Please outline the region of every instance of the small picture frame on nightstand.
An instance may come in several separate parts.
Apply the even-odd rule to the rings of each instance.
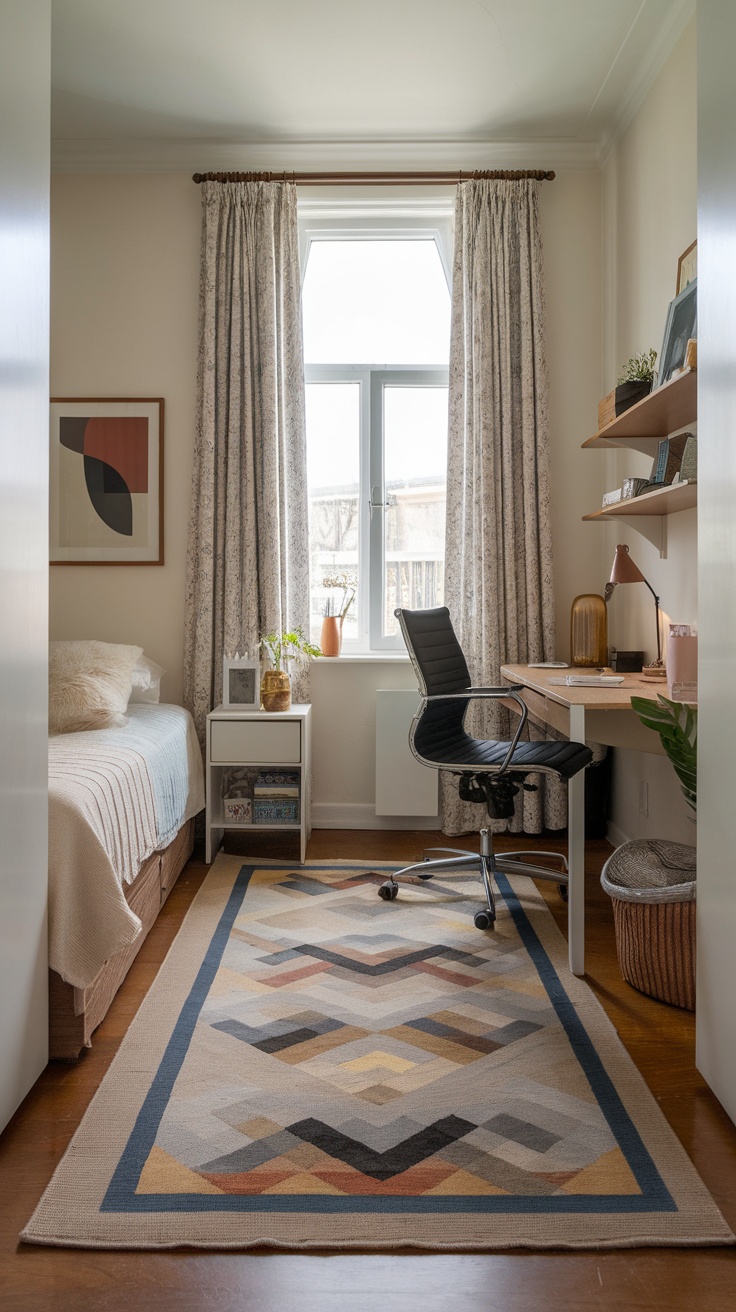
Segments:
[[[226,655],[223,659],[223,685],[222,704],[225,709],[235,709],[258,710],[260,706],[260,663],[257,658],[239,657],[229,659]]]

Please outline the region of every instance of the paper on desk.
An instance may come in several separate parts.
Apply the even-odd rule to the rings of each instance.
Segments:
[[[624,677],[620,675],[569,675],[563,678],[550,678],[549,683],[554,685],[567,686],[606,686],[619,685],[624,682]]]

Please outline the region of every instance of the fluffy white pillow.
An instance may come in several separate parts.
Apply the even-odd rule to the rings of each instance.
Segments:
[[[139,659],[134,668],[132,676],[132,689],[130,697],[130,703],[141,703],[156,704],[160,702],[161,679],[166,670],[143,654]]]
[[[51,642],[49,656],[49,733],[57,734],[125,725],[125,714],[131,691],[133,670],[143,651],[141,647],[86,640]]]

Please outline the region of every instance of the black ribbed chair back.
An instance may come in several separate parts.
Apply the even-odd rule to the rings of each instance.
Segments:
[[[471,687],[471,679],[465,658],[454,631],[448,607],[413,611],[401,608],[399,615],[407,647],[420,683],[420,693],[429,696],[460,692]],[[418,754],[432,758],[441,745],[463,733],[462,724],[468,701],[463,699],[428,705],[415,729],[414,744]]]
[[[473,687],[465,658],[454,631],[447,607],[416,611],[399,608],[395,611],[417,676],[422,700],[410,730],[410,745],[420,764],[459,775],[459,795],[462,801],[485,803],[490,820],[510,818],[514,812],[514,800],[520,789],[537,787],[526,782],[528,774],[551,773],[569,780],[589,763],[592,753],[585,744],[571,741],[521,741],[528,715],[519,685]],[[561,853],[517,851],[498,856],[494,853],[491,828],[481,828],[478,854],[462,849],[435,848],[442,856],[403,867],[379,886],[378,895],[385,901],[393,901],[399,891],[399,881],[406,878],[415,883],[432,878],[437,870],[460,873],[477,864],[483,882],[487,904],[473,916],[477,929],[491,929],[496,919],[493,877],[501,872],[555,880],[564,892],[568,882],[568,861]],[[513,702],[518,709],[519,720],[510,742],[470,737],[462,723],[470,700],[500,703]],[[571,910],[569,920],[571,962],[582,964],[582,930]],[[551,859],[562,868],[552,871],[538,859]],[[570,899],[570,908],[580,910],[579,900]],[[575,886],[582,887],[582,868]],[[535,855],[534,865],[526,858]]]

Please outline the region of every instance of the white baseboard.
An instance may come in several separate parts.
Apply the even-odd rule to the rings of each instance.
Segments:
[[[377,816],[373,804],[317,804],[312,805],[311,819],[313,828],[328,829],[431,830],[439,829],[439,816],[430,817],[422,816]]]
[[[614,847],[618,847],[629,841],[629,837],[614,823],[609,820],[607,828],[607,839]]]

